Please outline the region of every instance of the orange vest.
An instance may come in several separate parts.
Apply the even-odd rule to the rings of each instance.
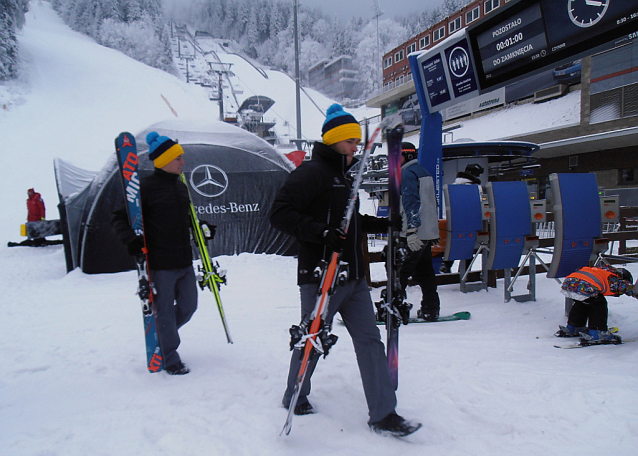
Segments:
[[[567,276],[567,278],[576,278],[580,280],[583,280],[598,288],[604,296],[614,296],[614,293],[610,292],[608,277],[615,274],[614,273],[600,268],[584,267],[579,270]]]
[[[439,231],[439,242],[432,246],[432,256],[435,257],[443,256],[445,251],[447,234],[447,223],[446,219],[439,219],[438,223]]]

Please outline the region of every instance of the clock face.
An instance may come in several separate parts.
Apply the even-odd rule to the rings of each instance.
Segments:
[[[567,7],[570,19],[576,26],[584,28],[591,27],[600,21],[607,11],[611,0],[567,0]]]

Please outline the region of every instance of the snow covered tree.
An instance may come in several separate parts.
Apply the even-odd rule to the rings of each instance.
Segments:
[[[28,10],[28,1],[20,0],[0,0],[0,81],[5,81],[17,77],[18,73],[18,46],[16,34],[17,30],[22,27],[25,21],[25,14]]]
[[[444,16],[447,16],[459,10],[463,5],[462,6],[463,2],[462,0],[444,0],[441,9]]]
[[[0,81],[7,80],[16,77],[17,73],[17,61],[18,47],[15,32],[15,20],[4,8],[0,13]],[[5,0],[0,0],[0,6],[4,6],[3,4]]]
[[[345,30],[341,27],[337,26],[335,22],[333,22],[331,30],[332,39],[331,54],[335,56],[344,55],[344,54],[351,55],[350,50],[346,41],[346,35]]]
[[[244,48],[248,55],[252,58],[256,58],[256,48],[260,42],[260,39],[259,14],[257,9],[252,9],[249,15],[249,19],[246,25],[246,35],[247,43]]]
[[[159,0],[56,0],[51,4],[70,27],[95,39],[98,43],[121,51],[133,58],[153,67],[169,71],[172,67],[172,59],[166,21],[163,15]]]
[[[292,74],[294,69],[293,2],[289,0],[50,0],[53,7],[72,28],[93,37],[100,43],[119,50],[136,59],[155,67],[168,70],[172,67],[168,27],[168,21],[188,25],[191,29],[208,32],[214,37],[236,41],[247,55],[266,65],[277,68]],[[379,43],[377,48],[377,14],[382,14],[379,0],[370,0],[370,7],[365,17],[352,18],[345,24],[336,17],[330,17],[319,10],[302,3],[298,12],[298,23],[300,43],[300,67],[303,72],[321,60],[346,55],[352,56],[354,69],[358,71],[363,82],[364,97],[380,87],[381,55],[409,37],[429,27],[471,0],[444,0],[441,7],[427,10],[406,18],[379,18]],[[0,27],[0,49],[7,48],[11,42],[5,24]],[[24,2],[29,0],[0,0],[0,4]]]
[[[362,29],[361,36],[362,37],[356,49],[355,65],[359,72],[359,77],[362,82],[364,95],[369,95],[380,88],[381,80],[381,57],[387,50],[395,47],[404,41],[409,37],[405,28],[393,20],[385,19],[379,21],[379,42],[380,52],[377,52],[377,41],[376,22],[370,22]]]

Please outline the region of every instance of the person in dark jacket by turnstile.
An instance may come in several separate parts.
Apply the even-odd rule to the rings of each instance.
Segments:
[[[418,149],[411,143],[403,141],[401,155],[401,210],[403,221],[402,237],[406,239],[408,253],[402,264],[400,272],[400,282],[406,299],[406,288],[410,277],[420,286],[422,294],[421,306],[417,311],[417,316],[428,321],[436,321],[439,316],[440,308],[440,301],[437,289],[437,281],[432,262],[432,245],[436,243],[439,237],[438,218],[438,211],[434,183],[433,179],[429,172],[418,163]]]
[[[158,335],[166,372],[172,375],[188,374],[189,370],[182,362],[177,350],[180,344],[179,328],[189,321],[196,310],[198,296],[195,274],[192,265],[192,252],[190,240],[190,203],[188,191],[180,177],[184,163],[184,152],[181,146],[166,136],[161,136],[156,132],[150,132],[146,139],[149,146],[149,158],[154,161],[155,170],[151,175],[140,179],[140,192],[150,275],[156,290],[154,297]],[[144,238],[136,235],[130,226],[124,202],[113,214],[112,223],[117,236],[127,247],[130,255],[140,255],[144,246]]]

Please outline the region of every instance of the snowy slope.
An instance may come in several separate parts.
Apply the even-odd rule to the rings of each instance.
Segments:
[[[218,258],[230,281],[221,291],[234,343],[228,346],[211,296],[200,292],[200,309],[182,331],[181,355],[193,372],[180,378],[145,372],[141,313],[135,295],[135,273],[86,275],[77,269],[66,275],[62,248],[7,248],[0,245],[0,322],[0,452],[3,456],[168,455],[286,455],[531,456],[635,455],[638,447],[637,344],[576,350],[555,350],[552,334],[563,321],[563,300],[554,281],[538,276],[537,303],[504,303],[502,285],[487,292],[460,294],[457,286],[440,287],[443,313],[471,310],[470,321],[402,327],[397,412],[425,423],[422,431],[402,441],[371,434],[366,425],[367,411],[351,343],[343,326],[334,325],[340,341],[316,370],[311,399],[318,414],[296,418],[290,436],[278,437],[287,412],[280,406],[289,358],[287,329],[299,319],[294,258],[247,254]],[[17,226],[25,217],[26,188],[36,185],[53,211],[56,202],[51,162],[55,155],[97,170],[111,152],[113,138],[122,129],[137,131],[153,122],[173,116],[159,94],[163,94],[180,115],[205,116],[210,104],[199,101],[197,90],[97,45],[63,26],[45,2],[32,2],[27,25],[21,36],[21,49],[29,59],[26,83],[11,89],[20,103],[0,112],[0,134],[4,148],[2,215],[0,237],[4,241],[17,239]],[[610,298],[610,321],[626,339],[638,337],[638,309],[633,298]],[[525,278],[516,284],[515,293],[525,293]],[[419,291],[409,288],[410,301],[418,302]],[[638,266],[628,267],[638,277]]]
[[[42,194],[48,209],[47,218],[57,218],[57,194],[54,181],[53,159],[58,157],[92,170],[99,170],[113,150],[113,141],[120,131],[128,130],[135,133],[158,121],[175,117],[174,111],[181,118],[211,118],[216,112],[200,87],[179,82],[174,76],[151,68],[124,56],[120,52],[96,45],[94,41],[69,29],[54,13],[47,2],[32,2],[27,25],[21,33],[19,44],[25,71],[22,100],[0,113],[0,134],[4,152],[13,158],[4,181],[5,194],[0,203],[0,213],[5,214],[0,223],[0,237],[5,238],[19,234],[18,225],[26,218],[26,189],[33,187]]]

